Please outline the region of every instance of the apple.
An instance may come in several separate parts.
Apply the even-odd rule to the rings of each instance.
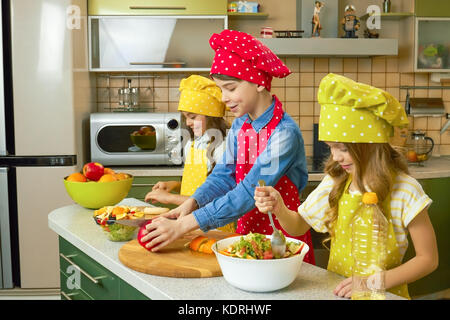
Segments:
[[[137,239],[140,245],[146,249],[146,250],[151,251],[151,249],[155,247],[156,245],[152,247],[148,248],[145,245],[151,241],[153,239],[150,239],[144,242],[142,239],[142,238],[149,233],[144,233],[145,230],[146,232],[146,226],[151,223],[151,219],[150,221],[141,226],[138,232]]]
[[[139,133],[140,135],[144,135],[148,132],[151,132],[151,128],[147,126],[144,126],[139,129]]]
[[[93,181],[97,181],[103,176],[104,172],[104,168],[102,164],[94,162],[92,162],[84,165],[83,169],[83,173],[88,179]]]

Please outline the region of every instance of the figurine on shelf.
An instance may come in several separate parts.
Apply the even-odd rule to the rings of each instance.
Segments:
[[[359,30],[360,26],[360,21],[356,16],[355,12],[356,10],[354,6],[352,5],[348,5],[345,9],[345,15],[341,22],[342,25],[345,32],[344,38],[358,38],[357,34],[356,36],[356,31]]]
[[[367,38],[379,38],[379,32],[378,34],[375,30],[371,30],[367,28],[366,29],[364,32],[364,37]]]
[[[315,6],[312,21],[312,37],[320,37],[320,33],[322,28],[320,21],[320,12],[322,8],[324,5],[324,3],[320,1],[315,1]]]

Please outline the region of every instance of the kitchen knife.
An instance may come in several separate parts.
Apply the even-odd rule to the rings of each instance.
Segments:
[[[146,219],[142,218],[140,219],[127,219],[115,220],[115,224],[116,223],[123,225],[136,227],[140,227],[152,219]]]

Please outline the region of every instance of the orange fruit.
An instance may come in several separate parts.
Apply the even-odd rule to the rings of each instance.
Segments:
[[[413,162],[417,162],[418,160],[417,153],[413,150],[409,150],[406,155],[406,156],[408,160],[408,161]]]
[[[97,181],[100,182],[111,182],[119,180],[112,174],[105,174]]]
[[[107,208],[105,207],[103,207],[95,211],[94,212],[94,216],[100,215],[106,212],[107,210]]]
[[[377,194],[373,192],[367,192],[363,194],[362,202],[365,204],[377,204],[378,202]]]
[[[104,174],[115,174],[115,171],[113,169],[109,168],[104,168]]]
[[[226,236],[225,238],[235,237],[238,236],[242,236],[242,234],[234,233],[231,234]]]
[[[124,180],[129,178],[129,175],[124,173],[116,173],[115,176],[118,180]]]
[[[192,240],[191,241],[189,245],[190,249],[194,251],[199,251],[200,246],[208,241],[208,238],[204,236],[198,236]]]
[[[208,238],[204,236],[198,236],[192,240],[189,245],[190,249],[194,251],[210,254],[214,253],[213,252],[212,249],[212,245],[217,241],[216,239]]]
[[[208,240],[200,246],[199,251],[200,252],[206,253],[209,254],[213,254],[212,247],[213,244],[217,241],[216,239],[208,238]]]
[[[126,215],[126,210],[124,208],[120,207],[114,207],[114,208],[111,213],[113,217],[114,216],[118,217],[116,216],[124,214]]]
[[[81,173],[77,172],[70,175],[66,178],[67,181],[80,182],[86,182],[87,180],[87,178]]]

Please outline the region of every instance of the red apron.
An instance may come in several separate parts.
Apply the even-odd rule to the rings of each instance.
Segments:
[[[250,124],[245,121],[238,135],[238,149],[236,169],[236,183],[240,183],[251,169],[258,156],[266,147],[268,140],[283,116],[284,112],[281,103],[276,96],[273,96],[275,100],[274,114],[270,122],[257,134]],[[253,232],[269,235],[273,232],[269,219],[267,215],[259,212],[256,207],[238,219],[236,232],[242,234],[247,234]],[[286,206],[291,210],[297,212],[300,203],[298,190],[294,183],[285,175],[278,182],[274,188],[280,192]],[[275,226],[283,232],[286,236],[301,240],[307,244],[310,248],[309,252],[305,255],[304,261],[311,264],[315,264],[313,249],[310,231],[299,237],[292,237],[281,227],[276,217],[273,216]]]

